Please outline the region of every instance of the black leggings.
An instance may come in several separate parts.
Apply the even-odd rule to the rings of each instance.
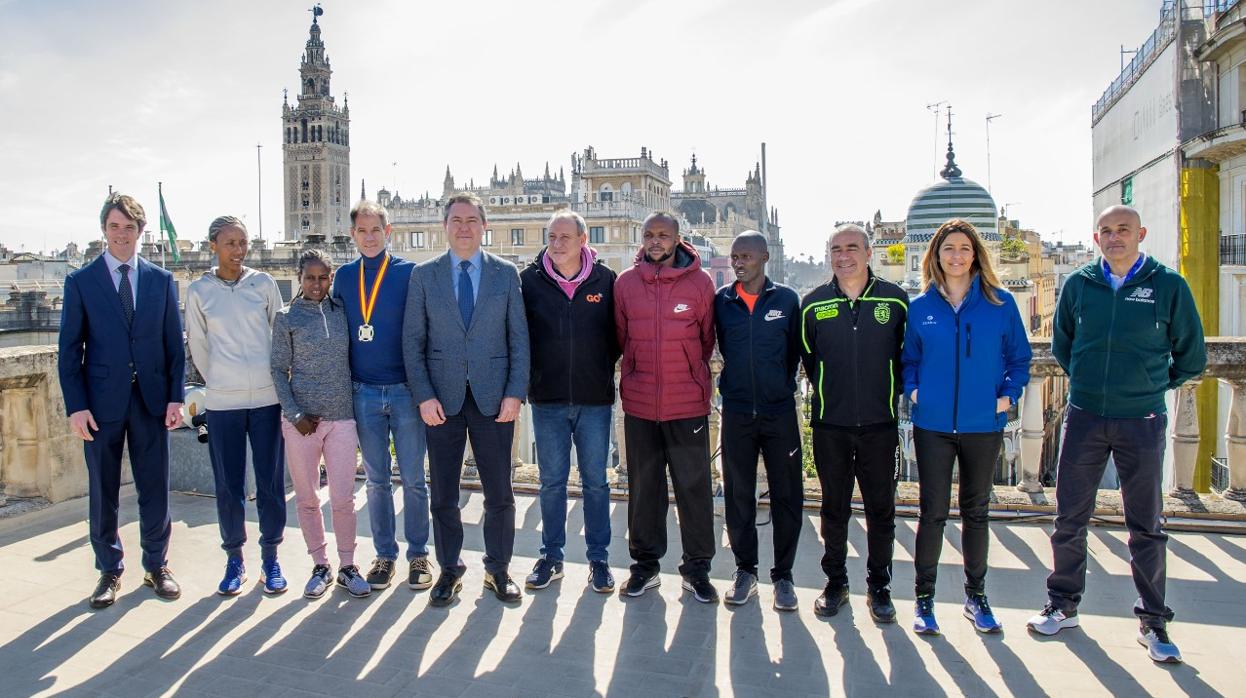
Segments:
[[[942,548],[944,527],[949,514],[953,466],[959,464],[959,505],[962,522],[962,546],[965,576],[965,591],[967,595],[984,594],[987,568],[989,500],[993,477],[1002,444],[1002,432],[957,434],[929,431],[914,426],[914,441],[920,484],[920,516],[915,548],[915,587],[917,596],[934,596],[938,564]]]

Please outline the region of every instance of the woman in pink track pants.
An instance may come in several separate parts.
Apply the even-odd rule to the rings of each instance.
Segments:
[[[295,489],[298,520],[315,567],[303,593],[309,600],[322,597],[334,580],[330,567],[319,495],[319,465],[323,457],[327,477],[332,524],[340,564],[335,582],[354,597],[367,597],[372,590],[355,565],[356,529],[354,482],[357,460],[357,445],[348,357],[349,344],[344,308],[329,296],[332,278],[331,258],[318,250],[306,250],[299,259],[300,293],[278,313],[273,328],[271,368],[284,418],[282,425],[287,465]]]

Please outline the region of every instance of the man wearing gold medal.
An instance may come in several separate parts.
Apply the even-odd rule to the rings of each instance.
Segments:
[[[367,477],[367,505],[376,557],[366,579],[374,590],[388,587],[397,571],[398,548],[392,490],[390,444],[392,438],[403,494],[403,520],[409,588],[426,589],[432,585],[431,567],[428,560],[429,502],[424,466],[427,444],[424,424],[408,388],[402,349],[403,322],[409,282],[415,265],[387,251],[391,231],[385,207],[363,199],[351,210],[351,233],[361,257],[341,267],[334,278],[334,296],[345,306],[348,325],[355,422]]]
[[[520,590],[507,572],[513,549],[515,516],[510,459],[516,417],[526,396],[530,368],[527,324],[518,271],[513,264],[480,249],[487,216],[478,196],[462,192],[447,199],[443,219],[449,251],[420,265],[411,277],[404,324],[404,359],[410,388],[426,424],[432,476],[432,516],[437,558],[442,571],[430,594],[429,604],[441,606],[452,604],[462,587],[461,578],[467,569],[460,556],[463,544],[459,483],[466,442],[470,437],[484,495],[484,586],[505,602],[520,601]]]

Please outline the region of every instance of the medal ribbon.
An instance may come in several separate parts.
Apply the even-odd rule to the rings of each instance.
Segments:
[[[379,269],[373,284],[370,295],[365,295],[364,278],[365,273],[363,264],[361,259],[359,277],[359,287],[361,311],[364,325],[370,325],[370,319],[373,312],[383,277],[388,269],[389,257],[387,254]]]

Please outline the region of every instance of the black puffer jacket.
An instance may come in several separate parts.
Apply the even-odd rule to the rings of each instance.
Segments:
[[[521,272],[520,279],[529,331],[531,369],[528,399],[534,403],[590,405],[611,405],[615,400],[614,367],[620,355],[614,317],[614,283],[617,275],[601,261],[595,262],[589,275],[578,287],[570,300],[554,279],[550,278],[544,268],[544,249],[533,262]]]

